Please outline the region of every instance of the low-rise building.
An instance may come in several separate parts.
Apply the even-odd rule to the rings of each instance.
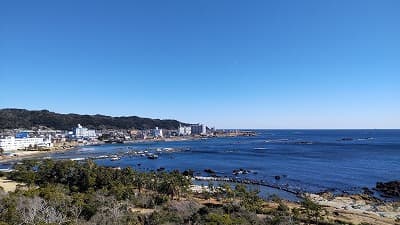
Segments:
[[[12,137],[8,137],[1,139],[0,140],[0,149],[7,151],[21,150],[28,149],[45,148],[52,147],[51,136],[49,138],[37,137],[29,138],[31,137],[18,138],[14,137],[10,136]]]
[[[158,128],[157,126],[153,131],[153,136],[157,138],[159,137],[163,137],[163,130]]]
[[[183,126],[180,124],[178,131],[178,135],[181,136],[187,136],[191,135],[191,126]]]
[[[96,131],[94,130],[89,130],[88,128],[82,127],[79,123],[78,126],[74,129],[73,133],[76,138],[92,138],[96,137]]]

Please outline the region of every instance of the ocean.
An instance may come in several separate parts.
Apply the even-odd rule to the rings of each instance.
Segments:
[[[84,158],[115,154],[122,155],[120,160],[112,161],[108,158],[94,160],[101,165],[119,167],[130,167],[145,171],[156,170],[164,167],[166,171],[176,169],[182,171],[192,169],[199,176],[209,176],[204,170],[209,169],[214,170],[217,176],[261,181],[268,184],[284,187],[289,190],[307,192],[316,192],[329,191],[337,193],[360,193],[364,187],[371,189],[375,187],[376,182],[384,182],[394,180],[400,180],[400,130],[256,130],[257,136],[251,137],[229,137],[167,142],[148,142],[128,144],[109,144],[97,146],[88,146],[62,153],[52,153],[48,155],[53,158]],[[159,155],[159,159],[150,159],[139,155],[125,154],[137,151],[146,151]],[[279,191],[268,188],[261,191],[276,194],[287,198],[291,198]],[[233,170],[246,170],[248,174],[233,174]]]

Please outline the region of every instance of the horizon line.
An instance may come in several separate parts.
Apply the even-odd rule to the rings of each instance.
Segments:
[[[149,119],[170,120],[175,120],[182,123],[193,124],[195,123],[189,123],[180,121],[178,118],[156,118],[147,116],[137,115],[115,115],[96,113],[95,114],[91,113],[62,112],[58,112],[47,109],[29,109],[25,108],[9,107],[2,107],[0,110],[14,109],[17,110],[38,111],[47,111],[60,114],[71,114],[84,115],[95,116],[97,115],[113,117],[139,117]],[[400,130],[400,128],[346,128],[330,128],[324,127],[326,128],[215,128],[218,130]]]

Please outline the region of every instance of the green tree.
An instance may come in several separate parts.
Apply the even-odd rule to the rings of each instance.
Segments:
[[[301,206],[301,211],[305,216],[306,214],[306,218],[308,221],[308,223],[313,222],[315,222],[315,224],[318,224],[320,219],[322,219],[322,207],[319,205],[315,203],[309,198],[306,198],[302,201]]]

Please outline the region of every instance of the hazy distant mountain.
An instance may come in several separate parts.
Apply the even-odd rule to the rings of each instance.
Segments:
[[[0,109],[0,129],[5,129],[24,128],[29,129],[36,126],[44,126],[55,129],[68,130],[79,124],[89,128],[102,129],[106,128],[129,129],[133,128],[140,129],[153,128],[157,126],[160,128],[171,129],[176,129],[179,125],[180,122],[176,120],[165,120],[145,118],[134,116],[114,117],[102,115],[90,115],[68,114],[63,114],[51,112],[47,110],[37,110],[13,109]]]

